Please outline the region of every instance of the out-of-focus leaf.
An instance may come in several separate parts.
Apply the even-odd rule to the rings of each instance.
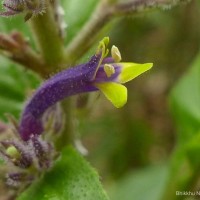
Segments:
[[[0,116],[2,119],[6,119],[5,118],[4,114],[7,113],[9,113],[17,117],[18,115],[19,117],[19,113],[22,108],[22,102],[14,101],[15,100],[0,97]]]
[[[21,15],[19,16],[12,17],[10,18],[0,17],[0,32],[3,33],[11,33],[13,31],[18,31],[22,33],[31,44],[34,48],[35,47],[34,45],[33,38],[31,33],[30,28],[28,25],[28,23],[24,21],[23,15]]]
[[[37,181],[20,196],[17,200],[36,200],[34,199],[41,200],[108,200],[108,198],[101,186],[98,175],[84,159],[71,147],[67,147],[67,148],[63,150],[61,158],[57,161],[51,171],[47,172],[41,179]]]
[[[199,158],[200,150],[200,132],[199,132],[195,134],[193,138],[191,138],[191,140],[187,143],[185,148],[186,154],[193,168],[198,169],[199,169],[200,163],[200,156]]]
[[[112,200],[148,200],[159,200],[165,185],[167,177],[168,171],[166,166],[152,166],[139,171],[138,171],[128,174],[113,187],[110,191],[110,196]]]
[[[62,0],[62,4],[65,12],[65,20],[67,24],[68,28],[67,29],[67,43],[77,34],[79,34],[79,31],[83,25],[90,17],[92,12],[95,8],[96,4],[100,1],[96,0],[86,0],[83,2],[82,2],[79,0]]]
[[[2,158],[0,156],[0,165],[4,164],[4,162]]]
[[[0,31],[3,32],[9,32],[13,30],[18,30],[24,32],[29,32],[29,30],[27,24],[24,20],[22,14],[21,16],[9,17],[10,18],[6,17],[0,17]]]
[[[7,33],[9,34],[13,32],[14,31],[19,31],[26,39],[29,42],[33,48],[36,48],[34,41],[33,36],[31,33],[31,30],[29,24],[28,26],[28,22],[25,22],[23,13],[22,15],[10,17],[0,17],[0,33]]]
[[[20,67],[13,64],[7,60],[2,57],[0,57],[0,119],[6,120],[5,119],[4,113],[9,113],[15,116],[16,117],[18,117],[23,105],[23,101],[24,101],[26,97],[28,92],[33,88],[36,88],[39,82],[37,78],[30,72],[26,72]],[[13,30],[17,30],[23,33],[24,36],[28,38],[32,41],[30,31],[27,23],[25,23],[22,15],[18,16],[9,18],[0,17],[0,32],[3,33],[9,33],[13,31]]]
[[[173,90],[171,94],[171,109],[178,126],[179,132],[180,133],[179,138],[181,142],[186,142],[195,134],[200,130],[200,54],[199,54],[192,65],[190,69],[179,82]]]
[[[27,98],[28,93],[31,93],[31,90],[36,88],[37,87],[39,83],[39,79],[32,73],[28,71],[23,70],[22,68],[9,62],[1,57],[0,58],[1,62],[0,67],[0,119],[5,119],[4,113],[9,113],[15,116],[16,117],[18,117],[23,105],[24,100]]]
[[[191,189],[191,186],[195,185],[195,183],[198,179],[200,161],[199,156],[200,150],[199,146],[200,136],[199,132],[200,128],[200,70],[200,53],[194,61],[191,66],[189,70],[181,79],[172,91],[170,98],[171,108],[175,120],[177,124],[178,132],[178,144],[175,153],[173,154],[170,171],[170,175],[168,178],[168,183],[166,187],[165,191],[163,195],[164,199],[174,199],[174,195],[176,191],[186,191]]]
[[[163,200],[176,199],[182,199],[182,197],[176,195],[175,197],[176,191],[193,191],[193,188],[195,188],[195,185],[198,185],[199,177],[200,158],[199,156],[200,152],[200,148],[199,144],[200,140],[200,133],[198,132],[194,134],[193,135],[193,136],[184,143],[185,144],[181,143],[176,147],[174,154],[173,152],[172,158],[170,164],[169,173],[167,183],[161,199]]]

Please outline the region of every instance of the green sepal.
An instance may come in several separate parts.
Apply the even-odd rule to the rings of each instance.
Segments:
[[[122,67],[121,74],[119,76],[119,82],[121,83],[125,83],[135,78],[141,74],[152,68],[153,64],[153,63],[138,64],[136,63],[118,63],[118,65]]]
[[[123,106],[127,101],[127,88],[124,86],[118,83],[110,82],[107,82],[103,83],[96,83],[95,85],[106,97],[115,107],[119,108]]]

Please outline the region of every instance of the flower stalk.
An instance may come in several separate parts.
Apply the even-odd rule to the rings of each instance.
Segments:
[[[28,24],[29,23],[31,28],[38,48],[45,62],[45,63],[51,71],[55,71],[55,69],[57,69],[63,64],[64,60],[64,48],[62,38],[60,37],[58,28],[54,15],[53,9],[49,1],[46,2],[46,7],[45,12],[43,15],[39,15],[29,20]]]
[[[75,126],[74,122],[75,114],[75,103],[74,98],[69,98],[65,100],[64,100],[61,105],[63,110],[65,120],[64,121],[62,125],[63,125],[62,129],[60,133],[56,139],[55,140],[54,144],[57,151],[61,151],[63,148],[64,147],[69,144],[69,145],[74,144],[75,134]]]
[[[89,20],[87,22],[84,26],[76,36],[70,43],[67,47],[65,53],[65,54],[67,58],[67,63],[72,64],[74,64],[78,59],[82,57],[85,52],[99,39],[99,35],[102,33],[102,29],[105,25],[109,23],[111,16],[110,7],[106,1],[100,1]]]

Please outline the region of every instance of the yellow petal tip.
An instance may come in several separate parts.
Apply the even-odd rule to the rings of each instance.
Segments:
[[[121,67],[122,68],[121,73],[119,79],[119,80],[121,83],[125,83],[135,78],[145,72],[152,68],[153,64],[153,63],[138,64],[136,63],[119,63],[119,64]]]
[[[99,83],[94,85],[106,96],[106,97],[116,108],[120,108],[124,106],[126,104],[127,100],[127,88],[124,86],[120,84],[112,82],[107,82],[103,83]]]

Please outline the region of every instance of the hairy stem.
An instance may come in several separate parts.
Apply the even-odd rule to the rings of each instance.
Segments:
[[[70,64],[82,57],[85,53],[96,41],[102,30],[104,26],[108,24],[114,17],[117,17],[131,15],[133,16],[139,13],[143,13],[143,12],[155,9],[168,9],[172,7],[181,3],[186,3],[190,0],[175,0],[177,1],[171,0],[137,0],[119,3],[115,0],[102,0],[99,4],[89,20],[77,35],[71,42],[68,46],[66,50],[67,63]]]
[[[106,2],[104,1],[100,1],[99,5],[97,7],[94,11],[88,22],[86,23],[82,29],[77,35],[71,42],[68,46],[66,50],[66,52],[67,62],[71,64],[73,63],[81,57],[94,43],[98,38],[99,33],[100,35],[100,31],[110,20],[110,8]]]
[[[134,0],[136,1],[132,1],[125,3],[119,3],[114,6],[114,10],[113,14],[116,16],[134,15],[135,14],[140,13],[154,9],[161,9],[166,10],[171,8],[179,4],[188,2],[191,0],[175,0],[177,1],[171,0]]]
[[[41,54],[44,60],[48,67],[48,68],[55,69],[61,64],[63,63],[64,57],[64,49],[63,42],[60,36],[59,37],[59,32],[58,27],[55,20],[54,15],[53,9],[49,2],[50,1],[47,1],[47,5],[46,12],[42,15],[37,16],[30,20],[30,25],[36,41],[36,43]]]
[[[34,34],[37,45],[45,64],[48,68],[48,70],[53,72],[57,69],[62,67],[65,61],[64,56],[64,46],[63,39],[59,27],[59,21],[55,19],[55,10],[52,9],[56,7],[51,5],[50,1],[47,0],[47,6],[45,14],[42,15],[34,18],[30,21],[30,25]],[[57,150],[61,150],[67,144],[72,144],[73,140],[73,135],[74,131],[73,124],[73,109],[74,111],[73,103],[70,98],[62,102],[62,107],[65,114],[65,125],[62,132],[55,142],[55,147],[56,145]]]
[[[61,133],[61,135],[59,135],[55,143],[55,146],[58,151],[59,151],[65,146],[68,144],[73,144],[74,142],[75,133],[74,122],[74,114],[75,104],[73,100],[74,100],[73,98],[69,98],[65,100],[61,103],[61,105],[65,114],[65,123],[63,129]]]

